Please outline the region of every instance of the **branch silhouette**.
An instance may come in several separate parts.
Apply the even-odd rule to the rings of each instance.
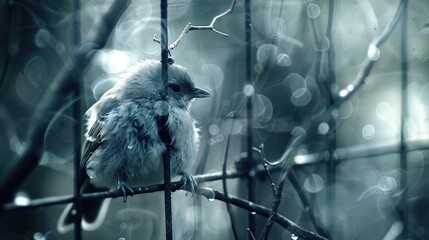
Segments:
[[[214,199],[225,202],[227,201],[231,204],[244,209],[250,212],[254,212],[259,215],[266,217],[270,216],[271,209],[255,203],[231,195],[227,195],[220,191],[203,187],[198,187],[195,193],[204,196],[210,200]],[[14,204],[5,204],[2,208],[2,214],[17,211],[36,208],[44,206],[50,206],[60,204],[66,204],[71,202],[75,199],[73,195],[67,196],[50,197],[46,198],[32,200],[30,204],[26,206],[18,206]],[[324,240],[325,238],[317,234],[303,228],[298,225],[291,220],[280,214],[276,213],[272,218],[274,223],[276,222],[290,232],[305,239],[309,239]],[[81,196],[82,200],[87,199],[98,199],[123,197],[122,191],[118,190],[83,194]],[[156,192],[165,190],[165,184],[155,184],[153,185],[132,188],[135,195],[139,194]],[[208,181],[221,180],[223,176],[223,172],[218,172],[214,173],[195,176],[195,180],[199,183]],[[231,178],[243,177],[247,175],[245,172],[239,172],[235,170],[228,170],[226,177]],[[171,182],[171,191],[184,190],[189,191],[182,188],[184,182],[180,181]],[[261,167],[256,171],[261,174],[265,173],[265,169]],[[280,168],[275,169],[280,170]]]
[[[44,136],[51,119],[47,113],[52,112],[57,112],[61,107],[66,98],[64,96],[71,93],[74,85],[94,57],[93,51],[104,47],[111,33],[119,19],[129,5],[130,1],[116,0],[112,4],[107,12],[101,18],[96,31],[89,37],[89,41],[81,46],[74,55],[65,65],[53,81],[37,108],[32,118],[33,126],[29,129],[24,152],[5,173],[0,182],[0,205],[8,201],[17,189],[30,173],[37,165],[42,153],[40,149],[40,145],[43,141]]]

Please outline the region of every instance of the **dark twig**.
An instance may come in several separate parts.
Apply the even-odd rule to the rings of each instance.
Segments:
[[[205,188],[198,188],[196,192],[210,199],[214,198],[221,201],[226,201],[227,198],[232,204],[265,217],[268,217],[270,213],[270,209],[267,208],[258,204],[253,203],[249,201],[232,196],[228,196],[221,192],[216,190]],[[302,228],[290,220],[277,213],[273,220],[278,223],[289,231],[305,239],[326,239],[318,235]],[[33,200],[31,204],[34,205],[31,207],[27,206],[26,209],[37,207],[46,206],[69,203],[73,201],[73,195],[53,198],[46,198],[42,200]],[[85,194],[81,195],[83,199],[92,199],[99,198],[99,199],[111,197],[115,198],[123,196],[120,190],[116,190],[114,191],[102,192]],[[164,191],[164,184],[155,184],[150,186],[134,188],[135,194],[148,193],[162,191]],[[181,180],[176,182],[172,182],[171,185],[173,191],[180,189],[182,184]],[[15,206],[15,209],[8,206],[9,210],[17,210],[20,208],[24,209],[24,207],[19,207]]]
[[[166,240],[173,240],[172,213],[172,205],[171,194],[172,190],[171,177],[170,155],[172,150],[171,144],[172,138],[167,127],[167,123],[169,115],[169,106],[165,104],[163,105],[162,114],[157,119],[158,133],[166,148],[166,151],[162,155],[163,159],[164,191],[165,226],[166,230]],[[168,59],[169,51],[167,46],[168,42],[168,22],[167,18],[168,0],[161,0],[160,4],[161,26],[161,48],[162,78],[161,101],[166,102],[168,95]]]
[[[270,172],[268,166],[269,161],[267,159],[265,154],[264,145],[262,142],[259,148],[253,147],[253,150],[259,153],[261,158],[262,163],[265,170],[269,179],[271,187],[272,187],[273,195],[275,197],[276,187]]]
[[[282,157],[283,162],[282,169],[278,183],[276,188],[275,195],[270,213],[267,221],[265,225],[262,233],[260,239],[268,239],[269,232],[270,232],[279,207],[282,199],[284,183],[290,167],[291,163],[292,152],[298,145],[298,144],[302,142],[304,135],[298,135],[294,136]]]
[[[408,155],[406,151],[406,139],[407,131],[406,127],[407,117],[409,116],[408,103],[408,93],[407,88],[409,83],[408,78],[408,54],[407,50],[408,44],[407,31],[408,12],[407,14],[408,4],[408,0],[400,0],[403,4],[402,24],[401,45],[401,103],[400,110],[401,108],[400,145],[400,188],[402,193],[400,197],[400,203],[399,201],[400,209],[399,213],[401,220],[403,223],[404,229],[401,235],[401,239],[408,239],[413,238],[410,234],[410,229],[414,227],[410,227],[410,220],[408,214],[408,205],[407,203],[409,194],[408,181]]]
[[[316,211],[315,206],[311,205],[305,193],[302,189],[301,186],[302,186],[299,182],[293,170],[293,168],[287,175],[289,181],[292,185],[294,189],[297,193],[300,200],[303,206],[305,211],[309,217],[312,224],[317,233],[323,236],[328,236],[328,234],[325,229],[322,228],[318,222],[316,218]]]
[[[74,219],[74,236],[75,240],[82,240],[82,205],[80,193],[81,185],[81,168],[80,161],[81,163],[82,129],[82,121],[77,121],[74,125],[74,141],[73,145],[74,159],[74,197],[75,195],[74,204],[74,208],[76,212]],[[81,9],[80,0],[73,0],[73,30],[72,41],[75,48],[79,47],[81,43],[81,33],[80,35],[81,28],[80,13]],[[82,101],[77,101],[73,107],[73,117],[76,119],[82,119]],[[79,99],[82,93],[82,83],[79,78],[75,80],[73,96]]]
[[[99,26],[92,36],[89,37],[90,41],[82,45],[80,49],[75,53],[71,61],[67,62],[63,69],[55,78],[37,108],[32,118],[33,126],[29,130],[25,149],[22,155],[6,172],[5,176],[3,176],[0,182],[0,204],[3,204],[10,199],[16,190],[36,166],[41,156],[42,152],[40,148],[40,144],[43,140],[47,127],[50,121],[49,115],[46,113],[55,112],[60,109],[65,99],[64,96],[70,93],[73,88],[74,83],[90,63],[94,56],[93,51],[104,47],[114,27],[125,10],[128,6],[130,1],[115,0],[109,9],[101,19]]]
[[[246,94],[246,137],[245,144],[246,142],[247,162],[247,170],[248,174],[247,179],[247,184],[248,200],[254,202],[256,198],[255,185],[256,186],[254,173],[256,164],[253,158],[253,105],[252,101],[253,97],[253,94]],[[252,21],[251,4],[251,0],[244,0],[244,10],[245,12],[244,17],[245,39],[246,44],[245,47],[246,51],[245,60],[246,75],[245,76],[245,86],[250,86],[254,88],[252,85],[253,81],[253,74],[252,51]],[[248,215],[248,225],[251,232],[255,233],[256,225],[255,216],[249,212]]]
[[[225,201],[227,197],[232,204],[244,209],[250,212],[253,212],[259,215],[266,217],[270,216],[271,209],[265,207],[261,205],[239,198],[230,195],[226,195],[223,193],[216,190],[211,190],[212,194],[214,193],[214,198],[221,201]],[[277,213],[273,216],[273,221],[277,223],[283,227],[288,231],[298,236],[303,239],[310,240],[327,239],[303,228],[299,226],[292,221],[285,217]]]
[[[226,201],[226,198],[232,204],[248,211],[253,212],[262,216],[267,217],[270,215],[270,209],[263,206],[243,199],[228,195],[216,190],[208,188],[198,188],[196,193],[204,196],[210,199],[216,199],[222,201]],[[325,240],[325,238],[303,228],[299,226],[287,218],[277,213],[274,218],[274,221],[290,232],[305,239]],[[2,209],[12,211],[34,208],[37,207],[69,203],[73,201],[73,196],[71,196],[53,197],[37,200],[32,200],[31,205],[25,206],[18,206],[11,204],[5,205]],[[113,198],[122,197],[122,192],[119,190],[112,191],[82,194],[82,199],[100,199],[112,197]],[[150,193],[152,192],[165,191],[165,184],[156,184],[148,186],[133,188],[135,194]],[[171,182],[171,189],[174,191],[181,189],[183,182],[181,181]]]
[[[226,176],[227,172],[227,164],[229,149],[230,145],[231,137],[232,134],[228,134],[228,135],[225,148],[224,156],[224,160],[222,168],[222,184],[225,195],[228,195],[227,180]],[[231,229],[233,233],[234,239],[238,240],[239,239],[237,229],[236,227],[234,213],[233,213],[229,199],[226,199],[225,203],[230,220],[231,224]],[[232,131],[232,126],[233,128],[235,118],[234,117],[231,123],[230,132],[231,133]]]
[[[255,236],[254,235],[250,229],[250,228],[245,229],[248,231],[250,239],[252,240],[256,240]]]
[[[177,47],[180,42],[186,35],[189,31],[196,30],[210,30],[215,32],[223,36],[228,37],[228,34],[218,30],[214,27],[214,25],[219,18],[223,17],[228,14],[229,14],[233,11],[236,4],[236,0],[232,0],[232,2],[230,8],[224,12],[214,17],[210,24],[202,26],[194,25],[190,23],[184,28],[182,32],[179,36],[173,43],[169,45],[169,50],[172,50]],[[154,39],[155,41],[155,36]]]

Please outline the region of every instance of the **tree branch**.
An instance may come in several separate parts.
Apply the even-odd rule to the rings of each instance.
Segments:
[[[339,92],[339,96],[337,96],[337,101],[338,105],[343,103],[356,93],[365,82],[374,65],[374,64],[377,59],[370,59],[368,55],[364,62],[364,66],[359,72],[355,83],[351,84],[344,89]],[[399,21],[404,10],[407,0],[402,0],[399,4],[394,16],[392,18],[387,25],[380,36],[374,39],[370,45],[368,51],[379,51],[379,47],[390,37],[395,27]]]
[[[57,112],[61,107],[66,98],[64,96],[70,94],[75,83],[89,64],[94,56],[93,51],[104,47],[114,27],[123,13],[129,5],[130,1],[116,0],[102,18],[97,29],[89,39],[92,39],[80,47],[71,60],[66,63],[64,67],[52,82],[44,97],[39,104],[32,118],[34,125],[28,132],[25,150],[21,156],[5,173],[0,182],[0,204],[2,205],[9,200],[29,174],[37,165],[42,153],[40,149],[40,144],[43,140],[47,127],[51,121],[48,113]]]
[[[215,199],[223,202],[227,201],[236,206],[268,218],[271,210],[263,206],[237,197],[230,195],[226,195],[219,191],[212,189],[198,187],[196,193],[210,199]],[[29,209],[45,206],[49,206],[53,205],[71,203],[74,199],[72,195],[68,196],[52,197],[47,198],[32,200],[29,206],[19,206],[12,204],[7,204],[3,206],[3,210],[8,212],[20,210]],[[290,232],[304,239],[308,239],[325,240],[325,238],[305,229],[304,229],[289,219],[277,213],[274,215],[274,221]],[[124,196],[119,189],[118,190],[94,193],[82,194],[82,199],[92,199],[115,198]],[[157,184],[153,185],[133,188],[135,194],[151,193],[152,192],[164,191],[165,185],[163,184]],[[182,181],[171,182],[171,187],[172,191],[180,190],[183,185]],[[203,175],[201,176],[195,176],[195,178],[201,180],[207,177]],[[262,167],[260,171],[265,171]],[[221,172],[219,173],[221,177]]]
[[[270,232],[274,221],[278,213],[278,209],[280,205],[283,195],[283,191],[284,183],[290,167],[292,165],[291,163],[292,151],[297,148],[304,138],[304,135],[298,135],[293,137],[290,143],[285,152],[281,158],[282,162],[282,169],[276,189],[272,207],[269,214],[268,219],[265,225],[262,233],[260,239],[268,239],[269,232]]]

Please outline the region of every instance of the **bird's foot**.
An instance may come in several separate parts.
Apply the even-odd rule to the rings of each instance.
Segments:
[[[182,189],[186,190],[192,193],[192,197],[195,192],[197,188],[198,184],[195,180],[191,173],[183,172],[181,174],[182,176],[181,181],[183,184],[181,188]]]
[[[122,192],[123,196],[123,202],[126,203],[127,201],[127,196],[130,195],[128,196],[133,196],[134,192],[135,191],[122,180],[118,180],[118,190],[119,188]]]

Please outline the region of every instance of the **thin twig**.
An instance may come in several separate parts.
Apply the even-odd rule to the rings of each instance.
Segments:
[[[259,153],[261,158],[262,163],[265,170],[269,179],[271,188],[272,188],[273,194],[274,197],[275,195],[276,187],[270,172],[268,166],[268,162],[269,162],[266,157],[264,148],[264,144],[262,143],[261,143],[259,148],[253,147],[253,150]]]
[[[260,239],[268,239],[269,232],[270,232],[279,207],[282,199],[284,183],[290,167],[291,165],[290,161],[292,156],[292,152],[298,145],[298,144],[302,142],[304,135],[298,135],[294,136],[282,157],[283,164],[282,165],[282,169],[278,183],[276,188],[275,195],[270,213],[267,221],[265,225],[262,233]]]
[[[236,197],[230,195],[226,195],[223,193],[216,190],[211,189],[212,195],[214,192],[214,198],[217,200],[224,201],[227,197],[231,203],[236,206],[265,217],[269,217],[271,210],[261,205]],[[326,238],[305,229],[296,224],[292,221],[278,213],[274,215],[273,221],[277,223],[283,227],[288,231],[298,236],[303,239],[310,240],[317,240],[326,239]]]
[[[298,180],[292,168],[287,175],[289,181],[292,185],[294,189],[297,193],[300,200],[303,206],[305,211],[309,217],[312,224],[317,233],[323,236],[328,236],[328,234],[325,229],[321,227],[316,218],[315,210],[313,206],[310,204],[308,199],[304,191],[302,190],[301,185]]]
[[[102,16],[99,25],[93,35],[89,37],[90,41],[82,45],[80,49],[75,53],[71,61],[67,62],[63,68],[53,81],[37,108],[32,118],[33,126],[29,129],[24,152],[18,160],[14,161],[14,164],[6,171],[6,175],[1,178],[0,185],[0,204],[7,202],[30,173],[37,165],[42,153],[40,149],[40,144],[43,140],[47,127],[50,122],[49,112],[55,112],[60,109],[65,100],[64,96],[70,93],[73,89],[74,83],[89,65],[95,54],[91,54],[96,50],[104,47],[112,31],[122,14],[129,5],[130,1],[115,0],[104,16]]]
[[[223,165],[222,168],[222,183],[223,189],[225,194],[228,195],[227,180],[226,176],[227,172],[227,163],[229,150],[231,138],[231,134],[228,134],[228,135],[225,148]],[[234,239],[237,240],[239,239],[237,229],[236,227],[234,213],[233,213],[229,199],[226,199],[225,203],[230,220],[231,224],[231,229],[233,233]],[[234,117],[231,123],[230,132],[231,133],[232,133],[232,130],[234,123],[235,118]]]
[[[214,25],[218,19],[232,12],[233,11],[236,4],[236,0],[233,0],[231,5],[229,9],[222,13],[214,17],[210,24],[211,25],[194,25],[191,23],[187,24],[179,36],[173,43],[169,45],[169,50],[172,50],[177,47],[180,42],[186,35],[189,31],[196,30],[210,30],[215,32],[223,36],[228,37],[228,34],[218,30],[214,27]],[[157,41],[155,35],[154,40],[155,41]]]

